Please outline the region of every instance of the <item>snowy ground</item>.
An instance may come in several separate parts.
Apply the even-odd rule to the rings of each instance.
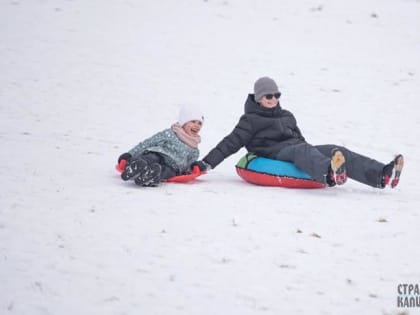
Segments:
[[[397,308],[398,284],[420,284],[420,245],[418,176],[420,169],[418,130],[420,123],[420,0],[306,0],[262,1],[252,0],[202,1],[196,0],[160,1],[0,0],[0,275],[0,314],[312,314],[419,314],[420,308]],[[293,111],[307,140],[314,144],[337,143],[387,163],[399,151],[407,157],[401,184],[394,190],[377,190],[351,181],[342,187],[319,190],[295,190],[248,185],[237,176],[233,167],[245,151],[241,151],[193,184],[167,184],[155,189],[143,189],[121,181],[113,169],[117,156],[150,135],[174,123],[180,103],[200,104],[206,116],[201,147],[202,157],[233,128],[243,110],[243,104],[257,77],[269,75],[280,83],[283,107]]]

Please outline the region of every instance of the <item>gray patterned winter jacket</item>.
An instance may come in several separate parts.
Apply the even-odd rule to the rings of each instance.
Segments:
[[[135,158],[146,152],[155,152],[160,154],[164,158],[165,164],[171,167],[180,174],[182,174],[190,171],[190,165],[198,159],[199,155],[199,150],[189,146],[179,139],[175,133],[170,127],[141,142],[128,152]]]

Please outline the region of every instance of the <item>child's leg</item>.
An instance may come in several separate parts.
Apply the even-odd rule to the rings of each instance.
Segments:
[[[166,164],[164,159],[160,154],[153,152],[149,152],[144,155],[143,156],[144,159],[148,161],[149,165],[153,163],[158,163],[161,167],[160,179],[163,180],[173,177],[177,175],[177,172],[172,168]]]
[[[383,174],[384,164],[365,156],[359,154],[349,150],[344,147],[339,146],[335,145],[318,145],[314,147],[316,147],[321,153],[325,155],[329,155],[334,148],[338,148],[345,156],[347,173],[348,177],[360,182],[368,185],[374,187],[382,187],[382,180]]]
[[[161,167],[159,163],[161,158],[158,154],[151,152],[146,152],[137,157],[131,161],[126,167],[124,171],[121,175],[122,179],[125,180],[133,179],[137,185],[146,186],[155,186],[159,184],[161,180],[160,173],[161,175]]]
[[[161,164],[162,167],[161,178],[163,180],[176,176],[177,176],[177,172],[175,170],[168,166],[164,164]]]
[[[319,182],[324,183],[326,182],[326,176],[328,172],[331,162],[331,151],[328,155],[321,152],[315,147],[307,143],[301,143],[296,145],[291,145],[283,149],[276,155],[276,159],[281,160],[289,161],[295,164],[298,168],[302,170],[308,174],[314,179]]]
[[[148,166],[148,162],[143,159],[141,157],[134,160],[133,158],[127,165],[126,165],[124,170],[121,174],[121,178],[125,181],[136,177],[143,173]]]
[[[145,169],[146,170],[133,180],[137,185],[142,186],[158,186],[161,181],[160,175],[161,171],[161,165],[157,163],[153,163]]]

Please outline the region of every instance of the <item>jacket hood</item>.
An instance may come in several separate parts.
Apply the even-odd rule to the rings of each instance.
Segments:
[[[254,94],[249,94],[246,101],[244,106],[245,114],[256,114],[258,115],[267,117],[280,116],[281,114],[282,109],[279,103],[274,107],[272,108],[267,108],[262,106],[258,103],[255,101]]]

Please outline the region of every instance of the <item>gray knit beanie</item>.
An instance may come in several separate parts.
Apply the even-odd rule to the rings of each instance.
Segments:
[[[254,87],[255,101],[258,102],[264,95],[278,93],[279,91],[278,87],[275,81],[272,79],[268,77],[261,77],[255,82]]]

